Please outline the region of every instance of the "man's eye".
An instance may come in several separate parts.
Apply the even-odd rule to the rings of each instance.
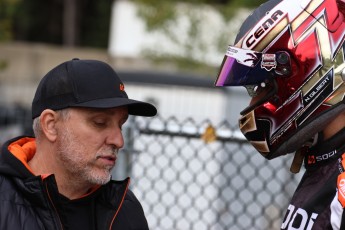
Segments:
[[[102,127],[106,126],[106,122],[102,121],[94,121],[94,124],[97,126]]]

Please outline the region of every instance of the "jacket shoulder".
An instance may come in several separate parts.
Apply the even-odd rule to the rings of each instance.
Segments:
[[[23,200],[19,194],[19,192],[12,178],[6,176],[2,174],[0,174],[0,195],[1,193],[0,200],[1,202],[8,201],[10,201],[18,203],[23,203],[19,201],[23,201]]]
[[[31,203],[24,197],[17,184],[16,179],[0,174],[0,229],[43,229],[43,226],[35,212]]]

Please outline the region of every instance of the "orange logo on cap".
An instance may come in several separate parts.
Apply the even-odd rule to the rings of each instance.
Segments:
[[[120,88],[119,86],[120,90],[120,91],[124,91],[125,89],[124,84],[120,84]]]

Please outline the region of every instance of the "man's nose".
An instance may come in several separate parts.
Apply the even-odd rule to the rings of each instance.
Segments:
[[[112,145],[117,146],[115,147],[121,149],[124,145],[124,140],[123,136],[122,131],[120,128],[116,128],[109,131],[109,134],[108,134],[106,143]]]

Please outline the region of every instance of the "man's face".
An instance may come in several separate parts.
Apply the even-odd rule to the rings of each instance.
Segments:
[[[111,171],[115,164],[118,150],[123,147],[124,143],[122,132],[122,126],[126,121],[128,117],[128,111],[126,107],[121,107],[110,109],[97,109],[75,108],[70,109],[67,119],[63,119],[59,125],[57,143],[57,159],[61,165],[62,171],[75,183],[87,183],[91,185],[98,185],[107,183],[111,177]]]

